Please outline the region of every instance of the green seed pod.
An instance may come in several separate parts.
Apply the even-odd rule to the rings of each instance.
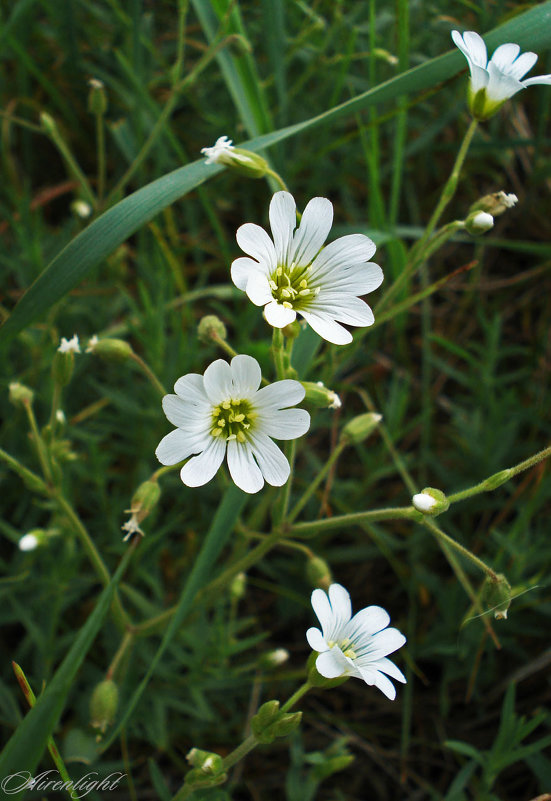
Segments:
[[[372,432],[376,429],[382,419],[382,415],[375,413],[365,413],[354,418],[349,422],[345,426],[341,433],[341,441],[347,444],[358,444],[362,442],[370,436]]]
[[[104,680],[97,685],[94,690],[90,702],[90,719],[91,726],[98,729],[103,733],[114,721],[118,705],[118,699],[119,693],[118,688],[114,681],[110,680]]]
[[[57,136],[57,126],[54,119],[51,115],[46,112],[41,112],[39,117],[41,126],[44,131],[51,136]]]
[[[512,594],[511,586],[506,578],[503,574],[498,574],[495,580],[488,576],[485,580],[482,590],[482,599],[489,609],[494,610],[494,617],[499,620],[503,619],[507,619],[507,613],[511,602]]]
[[[515,206],[518,201],[518,197],[512,193],[507,194],[503,191],[499,191],[485,196],[481,198],[472,205],[469,210],[469,214],[479,211],[487,212],[494,217],[498,216]]]
[[[302,712],[300,711],[293,713],[284,713],[279,720],[274,723],[270,728],[270,733],[278,737],[285,737],[289,735],[298,728],[302,719]]]
[[[90,113],[96,116],[102,116],[106,113],[108,106],[107,94],[103,82],[95,78],[93,78],[88,81],[90,89],[88,96],[88,109]]]
[[[215,339],[226,341],[227,335],[227,330],[223,322],[215,315],[206,315],[199,321],[197,332],[199,340],[208,343]]]
[[[342,406],[340,398],[334,391],[329,389],[321,382],[301,382],[305,390],[305,400],[318,408],[330,408],[337,409]]]
[[[55,383],[62,387],[68,385],[71,379],[74,369],[74,351],[61,351],[57,350],[55,354],[52,363],[52,376]]]
[[[11,382],[9,385],[9,398],[12,404],[19,406],[31,405],[34,397],[34,392],[29,388],[18,382]]]
[[[308,579],[312,586],[328,591],[329,587],[332,582],[331,570],[327,562],[320,557],[314,555],[314,556],[308,559],[306,570]]]
[[[497,488],[508,481],[514,474],[511,469],[505,469],[491,476],[484,481],[484,485],[485,489],[489,490],[493,490]]]
[[[157,504],[161,495],[161,489],[159,483],[153,479],[149,479],[141,484],[135,492],[132,498],[130,511],[134,514],[138,523],[146,518]]]
[[[133,350],[130,344],[123,340],[115,338],[109,338],[99,339],[93,336],[86,349],[86,351],[105,359],[107,361],[118,362],[125,361],[133,355]]]

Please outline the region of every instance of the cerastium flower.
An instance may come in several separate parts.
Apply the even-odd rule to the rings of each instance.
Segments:
[[[551,84],[551,75],[544,75],[521,80],[537,61],[538,56],[532,52],[520,53],[520,45],[513,43],[506,43],[499,46],[488,61],[486,46],[481,36],[473,31],[467,31],[462,35],[454,29],[451,35],[455,44],[466,57],[470,69],[469,103],[471,112],[476,119],[485,120],[492,116],[508,99],[521,90],[531,85],[540,84]]]
[[[278,329],[292,323],[300,313],[310,326],[324,339],[335,344],[346,344],[352,341],[352,335],[340,323],[356,326],[369,326],[375,321],[370,307],[358,297],[375,290],[383,280],[382,268],[368,260],[375,254],[376,246],[370,238],[360,233],[344,236],[323,247],[333,222],[333,205],[327,198],[317,197],[308,202],[296,231],[296,206],[292,195],[283,190],[274,194],[270,203],[269,216],[273,239],[259,225],[247,223],[239,227],[236,237],[238,244],[248,256],[236,259],[231,266],[232,280],[237,287],[245,292],[255,305],[263,306],[267,322]]]
[[[290,468],[287,459],[271,438],[290,440],[304,435],[310,426],[310,416],[304,409],[289,409],[304,398],[305,390],[298,381],[287,379],[276,382],[260,389],[261,371],[258,362],[249,355],[237,355],[228,363],[221,359],[214,361],[205,371],[204,375],[191,373],[179,378],[175,385],[175,395],[166,395],[163,399],[163,409],[169,421],[178,428],[163,438],[156,451],[157,458],[163,465],[173,465],[195,454],[182,468],[180,474],[183,483],[192,487],[203,485],[212,479],[227,455],[228,468],[234,483],[246,493],[257,493],[263,486],[265,481],[273,486],[282,486],[289,478]]]
[[[322,589],[314,589],[311,599],[313,608],[321,624],[321,630],[314,627],[307,630],[306,637],[313,650],[320,652],[316,661],[316,670],[326,678],[331,679],[343,676],[350,676],[362,679],[369,685],[375,685],[391,700],[395,700],[396,690],[388,676],[400,682],[406,683],[404,675],[387,656],[405,644],[407,638],[395,628],[387,628],[390,621],[388,613],[379,606],[370,606],[359,611],[353,617],[349,592],[339,584],[331,584],[327,595]]]

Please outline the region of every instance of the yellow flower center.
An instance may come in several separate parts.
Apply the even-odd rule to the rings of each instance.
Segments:
[[[352,659],[356,659],[356,653],[351,646],[352,644],[350,638],[345,638],[340,641],[328,641],[329,648],[333,648],[334,646],[338,646],[343,653],[345,657]]]
[[[297,310],[307,307],[309,302],[319,293],[320,287],[312,287],[309,278],[310,266],[298,267],[293,262],[290,266],[284,265],[279,265],[269,278],[269,282],[273,298],[286,308]]]
[[[221,437],[227,441],[236,439],[239,442],[246,442],[246,433],[254,420],[255,415],[249,401],[241,399],[229,399],[224,401],[213,409],[211,433],[212,437]]]

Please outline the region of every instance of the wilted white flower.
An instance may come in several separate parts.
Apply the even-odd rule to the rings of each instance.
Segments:
[[[349,592],[339,584],[331,584],[327,595],[322,589],[314,589],[311,598],[312,605],[321,625],[321,630],[314,627],[307,630],[306,637],[313,650],[320,652],[316,661],[316,669],[324,677],[330,679],[342,676],[350,676],[362,679],[369,685],[376,685],[389,699],[394,700],[396,693],[395,687],[387,676],[403,683],[407,681],[396,665],[386,657],[404,645],[406,637],[394,628],[387,628],[391,618],[385,610],[377,606],[370,606],[359,611],[353,617]]]
[[[125,536],[123,537],[123,541],[126,541],[131,538],[134,534],[138,534],[145,537],[144,533],[139,526],[139,522],[135,512],[132,512],[129,520],[124,523],[121,527],[122,530],[126,532]]]
[[[183,483],[191,487],[201,486],[211,480],[227,455],[228,467],[233,481],[246,493],[256,493],[263,487],[264,481],[273,486],[282,486],[289,478],[290,468],[287,459],[271,438],[290,440],[301,436],[309,429],[310,417],[306,410],[286,408],[296,404],[304,398],[305,390],[298,381],[287,379],[276,382],[260,389],[261,371],[258,362],[248,355],[237,355],[228,363],[221,359],[214,361],[205,371],[203,376],[192,373],[182,377],[175,384],[175,394],[163,397],[163,409],[169,421],[178,427],[163,438],[156,451],[157,458],[163,465],[173,465],[195,454],[182,468],[180,474]]]
[[[300,313],[310,326],[324,339],[335,344],[346,344],[352,341],[352,335],[340,323],[356,326],[368,326],[373,324],[374,318],[370,307],[358,297],[378,288],[384,278],[380,266],[368,261],[377,249],[372,240],[363,234],[355,234],[344,236],[323,247],[333,222],[333,205],[328,199],[320,197],[310,200],[305,209],[299,226],[296,232],[296,207],[294,199],[288,192],[281,191],[274,194],[270,204],[269,215],[273,241],[261,226],[249,222],[239,227],[236,237],[239,245],[250,257],[237,258],[232,265],[231,274],[234,284],[246,293],[255,306],[264,306],[264,314],[269,324],[279,329],[292,323]]]
[[[76,353],[80,353],[80,348],[78,335],[74,334],[70,340],[64,337],[61,338],[60,344],[57,350],[62,353],[67,353],[71,352]]]
[[[201,153],[205,155],[207,164],[215,163],[219,163],[220,157],[235,149],[230,139],[226,136],[220,136],[212,147],[205,147],[201,149]]]
[[[20,538],[18,546],[21,551],[28,552],[36,549],[39,544],[39,540],[37,536],[31,533],[28,533]]]
[[[532,52],[520,53],[520,45],[513,43],[506,43],[499,46],[488,61],[486,46],[481,36],[473,31],[467,31],[462,35],[455,29],[451,34],[454,42],[467,59],[470,72],[469,99],[470,110],[476,119],[485,120],[492,116],[504,102],[521,90],[531,85],[540,84],[551,84],[551,75],[544,75],[521,80],[537,61],[538,56]]]

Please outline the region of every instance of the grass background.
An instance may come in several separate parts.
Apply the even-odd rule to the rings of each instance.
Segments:
[[[168,106],[157,137],[125,187],[126,194],[193,160],[222,133],[240,142],[315,116],[449,50],[451,28],[489,31],[527,9],[521,4],[314,2],[192,2],[183,24],[185,49],[178,48],[178,12],[186,3],[20,0],[2,12],[2,171],[0,236],[4,319],[48,263],[88,225],[70,210],[82,189],[49,137],[35,129],[42,111],[50,113],[92,187],[97,190],[95,123],[87,108],[88,78],[100,78],[107,87],[106,166],[108,192],[115,191]],[[551,763],[544,750],[549,699],[549,484],[544,463],[497,490],[455,506],[441,521],[446,531],[507,575],[517,594],[507,621],[493,623],[499,650],[479,619],[465,624],[471,604],[445,558],[426,530],[406,522],[382,523],[319,536],[307,542],[351,593],[355,607],[381,603],[408,638],[408,683],[394,703],[357,681],[303,700],[304,725],[293,739],[252,754],[219,799],[498,799],[524,801],[551,790]],[[549,443],[549,149],[550,89],[539,86],[519,95],[478,132],[448,218],[463,217],[477,197],[501,189],[518,194],[519,202],[484,239],[457,238],[429,262],[432,281],[475,262],[431,299],[366,334],[351,347],[318,349],[300,378],[324,381],[342,395],[342,412],[318,411],[298,463],[297,492],[321,469],[344,422],[373,403],[415,484],[455,492],[529,456]],[[225,171],[173,204],[106,257],[65,298],[49,306],[1,351],[2,447],[38,472],[23,412],[8,404],[8,383],[16,378],[34,389],[38,422],[47,424],[51,400],[50,364],[60,336],[106,334],[125,337],[168,387],[185,372],[200,371],[220,353],[196,341],[196,324],[205,313],[217,313],[227,322],[232,346],[259,359],[269,376],[269,333],[257,310],[227,283],[229,263],[239,255],[234,230],[246,220],[266,224],[270,187]],[[300,680],[308,650],[303,633],[313,622],[305,554],[281,547],[253,569],[238,604],[224,593],[196,610],[172,639],[121,739],[96,759],[88,717],[88,700],[120,643],[116,627],[107,619],[72,685],[55,735],[73,776],[90,769],[83,756],[104,774],[118,768],[133,775],[117,796],[170,798],[181,782],[190,746],[226,753],[240,741],[249,710],[259,701],[288,697]],[[332,237],[362,230],[376,240],[387,289],[404,268],[407,246],[418,237],[437,200],[466,127],[465,76],[446,77],[429,88],[352,112],[274,145],[267,153],[302,207],[315,194],[331,198],[336,210]],[[7,740],[25,713],[9,660],[20,663],[36,693],[49,681],[97,602],[98,582],[67,521],[2,466],[0,611],[5,646],[0,687],[0,719]],[[106,363],[82,354],[62,404],[68,419],[63,486],[112,572],[126,549],[119,532],[135,488],[156,469],[154,448],[168,429],[155,391],[134,366]],[[222,493],[218,483],[190,491],[172,474],[163,479],[160,508],[143,524],[147,534],[125,573],[120,595],[138,622],[176,603]],[[410,495],[380,435],[343,456],[331,481],[309,505],[304,519],[409,502]],[[157,635],[139,639],[120,681],[123,710],[153,659],[160,641]],[[22,533],[54,523],[63,533],[46,547],[25,555],[15,548]],[[272,495],[268,490],[248,502],[242,520],[263,525]],[[258,658],[270,647],[288,647],[291,660],[277,671],[263,671]],[[354,765],[316,785],[345,748],[356,757]],[[233,561],[251,546],[244,534],[234,533],[224,557]],[[540,725],[532,732],[511,730],[521,714]],[[535,73],[551,72],[550,54],[543,49]],[[173,91],[174,63],[188,83]],[[415,279],[398,300],[420,289]],[[468,742],[470,749],[447,746],[449,740]],[[520,736],[532,749],[514,751]]]

